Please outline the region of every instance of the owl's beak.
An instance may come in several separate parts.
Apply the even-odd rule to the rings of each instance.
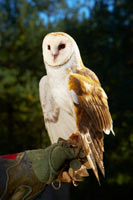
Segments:
[[[57,54],[52,54],[52,55],[54,59],[55,61],[57,57],[58,57],[59,53],[55,53]]]
[[[57,48],[52,48],[51,51],[52,56],[54,61],[55,61],[59,54],[59,52]]]

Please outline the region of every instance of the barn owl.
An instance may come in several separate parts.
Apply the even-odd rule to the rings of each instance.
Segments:
[[[107,96],[105,92],[102,88],[98,78],[94,72],[84,66],[80,54],[79,49],[76,43],[72,37],[65,33],[61,32],[56,32],[48,34],[44,39],[42,46],[43,53],[43,57],[46,69],[47,75],[42,77],[39,84],[40,99],[44,117],[45,125],[52,143],[56,143],[60,137],[66,140],[74,134],[79,136],[81,144],[82,145],[87,157],[89,165],[92,169],[98,180],[98,175],[97,164],[104,175],[103,154],[104,149],[103,145],[104,133],[108,134],[112,131],[113,135],[114,134],[113,130],[112,119],[110,114],[107,100]]]

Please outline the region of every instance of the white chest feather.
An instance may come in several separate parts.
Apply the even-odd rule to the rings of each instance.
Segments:
[[[54,79],[54,83],[53,81],[50,81],[51,92],[55,101],[59,107],[65,110],[69,113],[72,113],[72,101],[68,87],[68,77],[63,78],[65,79]]]
[[[57,70],[57,72],[56,70],[54,74],[53,72],[48,76],[49,84],[51,89],[51,93],[57,105],[64,110],[65,110],[69,113],[72,114],[73,112],[73,106],[71,97],[69,89],[69,82],[68,84],[69,79],[69,75],[68,75],[65,73],[59,70]]]

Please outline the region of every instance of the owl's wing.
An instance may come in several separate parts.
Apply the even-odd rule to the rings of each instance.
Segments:
[[[88,75],[87,73],[85,73],[86,68],[85,71],[81,70],[81,72],[71,74],[70,76],[69,83],[69,87],[70,91],[73,101],[76,121],[77,127],[80,133],[81,138],[85,152],[86,152],[89,163],[95,174],[98,180],[99,180],[96,163],[99,167],[102,173],[104,174],[103,157],[103,153],[104,149],[103,144],[104,134],[103,136],[103,131],[107,134],[109,134],[111,130],[113,132],[111,115],[110,114],[107,100],[107,96],[102,88],[101,89],[100,83],[98,79],[95,74],[91,71],[89,72],[87,69]],[[90,72],[91,75],[89,75]]]
[[[44,76],[40,81],[39,86],[40,100],[42,108],[44,118],[45,126],[48,132],[51,142],[53,143],[57,142],[60,137],[64,139],[68,139],[75,130],[76,126],[74,118],[71,115],[61,108],[59,108],[54,99],[51,93],[51,88],[50,88],[48,83],[47,76]]]

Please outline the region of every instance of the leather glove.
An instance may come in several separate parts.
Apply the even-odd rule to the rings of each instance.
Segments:
[[[80,149],[79,149],[75,146],[73,147],[70,143],[70,146],[68,142],[61,142],[57,144],[54,144],[45,149],[35,150],[30,151],[26,151],[26,153],[28,157],[34,171],[36,175],[41,182],[49,184],[50,183],[57,178],[60,173],[60,172],[64,167],[65,166],[66,168],[70,166],[72,168],[75,170],[78,170],[81,166],[81,164],[79,160],[77,158],[79,154],[80,156]]]
[[[84,159],[79,156],[81,154],[80,149],[75,146],[69,144],[69,142],[63,142],[54,144],[45,149],[32,150],[23,152],[18,154],[3,156],[0,157],[0,200],[18,200],[24,198],[28,200],[29,199],[33,198],[38,194],[44,189],[45,185],[50,183],[56,179],[61,181],[64,179],[59,179],[64,172],[64,170],[70,169],[74,168],[75,170],[79,169],[81,165],[80,162]],[[66,181],[69,182],[71,181]]]

